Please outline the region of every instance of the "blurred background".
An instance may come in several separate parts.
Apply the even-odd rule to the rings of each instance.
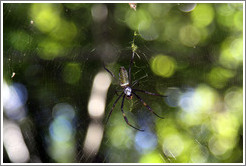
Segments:
[[[243,163],[243,3],[184,4],[172,3],[151,3],[137,4],[136,10],[127,3],[104,4],[96,3],[92,4],[60,3],[3,3],[3,84],[2,88],[3,106],[3,162],[59,163],[63,162],[68,163],[92,162],[103,163],[109,162],[120,163],[238,163]],[[132,69],[132,80],[141,80],[134,87],[140,89],[168,96],[164,98],[147,95],[141,92],[136,92],[154,111],[166,119],[160,119],[146,109],[136,97],[131,100],[124,100],[124,110],[129,121],[133,125],[146,131],[143,132],[135,130],[126,124],[120,110],[121,98],[117,104],[106,126],[105,119],[117,97],[114,90],[122,90],[118,81],[113,79],[103,68],[103,63],[118,78],[119,66],[124,66],[128,69],[132,51],[137,48]]]

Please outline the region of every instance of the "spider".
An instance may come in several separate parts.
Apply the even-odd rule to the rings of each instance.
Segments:
[[[119,70],[119,83],[123,90],[113,104],[113,105],[110,112],[109,113],[106,122],[107,123],[117,103],[122,96],[123,96],[121,106],[121,111],[125,121],[127,124],[128,125],[135,129],[141,131],[145,131],[143,130],[138,128],[129,123],[128,119],[127,118],[123,109],[124,105],[124,102],[125,98],[129,99],[130,101],[133,97],[134,94],[140,102],[152,113],[158,117],[162,119],[164,119],[164,117],[162,117],[155,113],[151,108],[136,92],[141,92],[150,95],[164,97],[168,97],[166,96],[155,93],[150,92],[143,90],[133,88],[138,82],[140,80],[137,80],[132,83],[131,82],[131,68],[133,61],[135,53],[134,50],[130,61],[129,70],[127,73],[127,69],[126,71],[125,67],[121,66]],[[117,82],[117,80],[114,74],[108,69],[107,69],[104,64],[104,68]],[[128,74],[129,72],[129,76],[128,78]],[[117,92],[116,93],[117,95]]]

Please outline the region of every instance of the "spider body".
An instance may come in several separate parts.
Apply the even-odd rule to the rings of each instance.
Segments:
[[[120,66],[119,73],[119,77],[120,85],[121,87],[125,87],[129,85],[129,81],[128,74],[125,68],[122,66],[121,68]]]
[[[124,92],[126,96],[128,99],[132,99],[132,89],[128,86],[127,85],[124,89]]]
[[[160,118],[164,118],[155,113],[147,103],[143,101],[143,99],[134,92],[141,92],[150,95],[162,97],[168,97],[162,95],[150,92],[143,90],[132,88],[133,86],[137,84],[139,80],[135,81],[132,84],[131,81],[131,68],[133,61],[135,52],[133,52],[129,67],[129,72],[122,66],[119,70],[119,83],[123,90],[115,101],[107,118],[106,124],[115,106],[119,99],[123,96],[122,100],[121,107],[122,114],[126,123],[130,126],[137,130],[141,131],[145,131],[141,129],[135,127],[129,123],[127,118],[125,114],[123,109],[124,105],[124,102],[125,98],[130,99],[132,99],[134,94],[134,96],[136,96],[139,101],[151,112],[155,115]],[[111,74],[112,77],[117,81],[113,73],[104,66],[104,69]],[[129,73],[129,77],[128,74],[128,72]]]
[[[119,73],[119,78],[120,86],[124,89],[124,93],[128,99],[132,99],[132,89],[129,85],[129,81],[128,74],[125,68],[122,66],[121,68],[120,66]]]

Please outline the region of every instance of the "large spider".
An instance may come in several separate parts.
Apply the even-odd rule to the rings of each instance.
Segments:
[[[122,114],[127,124],[133,128],[140,131],[144,131],[144,130],[137,128],[130,124],[123,110],[125,97],[126,97],[131,100],[133,97],[134,94],[146,108],[151,112],[158,117],[163,119],[165,117],[162,117],[155,113],[148,104],[146,104],[141,97],[136,94],[135,92],[142,92],[147,94],[150,95],[164,97],[168,97],[163,95],[162,95],[146,91],[145,90],[135,89],[131,88],[134,87],[138,82],[138,80],[134,81],[131,85],[131,68],[133,61],[135,53],[133,50],[133,52],[129,67],[129,71],[127,74],[127,72],[125,68],[122,66],[120,67],[119,72],[119,83],[123,90],[113,104],[113,105],[110,112],[109,113],[106,122],[107,123],[116,104],[123,95],[123,97],[121,105],[121,108]],[[107,69],[104,64],[104,69],[109,73],[110,73],[113,78],[117,81],[117,80],[113,73],[108,69]],[[128,78],[128,74],[129,73],[129,76]]]

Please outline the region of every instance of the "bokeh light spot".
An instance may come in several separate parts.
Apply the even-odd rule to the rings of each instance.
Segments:
[[[235,27],[240,31],[244,30],[243,29],[243,12],[241,11],[236,12],[234,15],[234,19],[233,17]]]
[[[232,88],[230,89],[226,92],[224,99],[225,101],[225,105],[231,110],[229,111],[235,112],[240,111],[240,113],[243,107],[243,92],[241,88]]]
[[[15,123],[11,121],[5,120],[3,120],[3,143],[4,148],[6,151],[8,155],[10,161],[14,163],[27,163],[30,159],[30,153],[28,148],[26,144],[21,130],[19,126]]]
[[[235,69],[241,62],[242,64],[243,58],[243,42],[242,38],[240,38],[228,37],[228,38],[224,40],[225,41],[221,44],[220,53],[219,62],[225,67],[229,68],[230,69]]]
[[[10,43],[12,44],[14,48],[20,51],[24,51],[27,50],[28,46],[30,46],[31,43],[33,39],[31,36],[24,31],[14,31],[9,34],[10,39]]]
[[[157,144],[157,139],[155,135],[152,133],[147,131],[145,132],[139,132],[136,134],[135,141],[135,146],[137,150],[141,153],[145,153],[149,151],[151,151],[155,149]]]
[[[154,73],[159,76],[166,77],[170,77],[174,74],[176,66],[176,61],[172,57],[160,54],[151,59],[151,68]]]
[[[75,112],[73,107],[70,104],[66,103],[59,103],[54,106],[52,110],[52,114],[54,119],[52,122],[49,127],[49,136],[51,137],[47,137],[47,141],[49,138],[48,144],[49,142],[48,151],[48,152],[52,158],[58,162],[73,162],[74,160],[73,155],[74,157],[75,149],[75,138],[74,140],[75,133],[74,124],[73,124],[75,116]]]
[[[101,22],[105,20],[107,18],[108,14],[108,10],[106,5],[102,4],[96,4],[92,6],[91,13],[94,21],[97,22]]]
[[[243,40],[242,38],[238,38],[234,40],[233,40],[230,45],[230,53],[232,54],[233,58],[234,58],[238,61],[242,62],[243,60]]]
[[[185,46],[192,47],[196,46],[199,42],[201,38],[201,36],[200,32],[196,27],[191,25],[187,25],[187,26],[182,27],[179,32],[179,36],[181,43],[185,45]]]
[[[179,117],[183,124],[190,126],[197,125],[201,124],[201,123],[205,122],[210,115],[212,111],[215,106],[215,104],[219,104],[218,99],[218,94],[210,87],[206,85],[202,84],[195,89],[191,89],[186,92],[182,95],[180,96],[180,100],[179,104],[183,111],[179,112]]]
[[[221,113],[216,115],[215,115],[212,120],[212,125],[214,130],[220,137],[227,138],[233,138],[233,139],[237,136],[237,132],[238,130],[239,124],[236,117],[231,113]]]
[[[141,37],[148,41],[157,39],[159,36],[159,35],[155,26],[154,23],[144,22],[143,22],[139,24],[138,31]]]
[[[223,4],[219,5],[216,9],[217,13],[217,20],[219,24],[220,25],[229,29],[238,30],[242,30],[243,28],[243,15],[242,11],[236,11],[236,7],[231,4],[229,4],[225,3],[227,4]],[[239,3],[238,3],[238,5],[243,5]]]
[[[28,98],[28,94],[27,90],[25,86],[19,83],[13,83],[12,85],[8,85],[4,80],[3,82],[3,106],[5,114],[8,118],[16,120],[20,120],[24,118],[26,116],[27,110],[25,107],[26,102]]]
[[[228,80],[234,76],[235,74],[235,72],[231,70],[220,67],[215,67],[209,72],[208,77],[208,79],[210,83],[213,87],[220,88],[218,89],[225,87],[227,84]]]
[[[184,111],[189,112],[191,111],[192,113],[195,109],[194,108],[195,101],[194,103],[193,100],[195,93],[194,89],[189,89],[189,90],[180,96],[179,105]]]
[[[212,6],[210,5],[212,4],[198,4],[196,8],[192,11],[191,16],[192,19],[195,26],[199,27],[203,27],[207,26],[212,23],[212,22],[214,18],[214,10]]]
[[[34,3],[33,5],[32,3],[30,15],[33,19],[38,29],[43,32],[50,32],[60,25],[60,20],[61,22],[59,15],[61,9],[58,4],[44,3]]]
[[[160,153],[159,153],[155,151],[142,155],[139,161],[141,163],[161,163],[165,162],[163,158]]]
[[[162,12],[163,12],[163,7],[165,6],[160,6],[162,5],[154,3],[150,3],[149,5],[149,9],[148,9],[151,15],[155,17],[160,17]]]
[[[235,144],[235,140],[229,139],[226,138],[213,136],[209,141],[209,145],[208,143],[209,148],[213,155],[214,154],[216,156],[223,157],[224,155],[225,159],[229,156],[226,153],[231,151]]]
[[[48,152],[51,157],[52,158],[56,161],[60,163],[66,163],[75,162],[75,160],[74,156],[76,153],[76,148],[74,147],[75,141],[63,142],[56,141],[52,140],[52,145],[48,147]]]
[[[184,142],[182,138],[181,138],[179,134],[174,134],[176,135],[168,135],[164,140],[162,148],[163,146],[163,152],[168,156],[174,158],[178,156],[183,152],[184,148]]]
[[[54,31],[50,32],[50,36],[55,39],[63,42],[68,43],[72,41],[76,37],[77,33],[77,28],[74,23],[65,21],[63,20],[60,21],[60,26],[55,29]],[[81,31],[80,29],[80,33],[83,33],[82,29]]]
[[[166,101],[167,104],[171,107],[177,107],[179,104],[179,99],[182,93],[179,88],[175,87],[171,87],[167,89],[165,93],[165,95],[166,95],[168,96],[165,101]]]
[[[186,4],[181,4],[179,5],[179,9],[184,12],[190,12],[195,9],[195,8],[197,4],[195,3],[184,3]]]
[[[48,60],[52,60],[57,57],[62,56],[63,56],[63,49],[64,49],[60,43],[53,40],[51,40],[47,38],[48,39],[45,39],[41,41],[40,41],[39,45],[40,51],[39,56],[41,59]]]
[[[130,28],[134,30],[138,30],[140,24],[144,25],[145,27],[149,27],[150,23],[151,25],[152,20],[151,16],[147,11],[139,9],[140,10],[134,11],[132,10],[127,12],[125,18],[127,24]]]
[[[130,129],[125,126],[118,125],[114,127],[113,127],[109,134],[110,136],[111,142],[112,140],[112,145],[118,148],[126,149],[127,148],[132,145],[132,138],[133,136],[131,132],[130,133],[131,129]]]
[[[72,127],[71,122],[66,119],[66,116],[61,115],[61,116],[56,117],[55,119],[50,126],[49,130],[50,132],[51,137],[56,141],[58,141],[65,142],[70,140],[72,136]]]
[[[63,117],[66,118],[68,120],[73,120],[74,116],[75,118],[75,113],[74,109],[70,104],[64,103],[60,103],[56,104],[53,108],[52,113],[54,118],[61,116],[65,116]]]
[[[209,152],[207,148],[204,146],[196,146],[192,148],[191,153],[191,161],[194,163],[203,163],[207,162],[209,156]]]
[[[234,13],[235,9],[230,5],[227,3],[224,4],[223,2],[221,5],[217,6],[216,11],[219,15],[228,16]]]
[[[76,84],[79,80],[81,76],[81,71],[82,73],[81,69],[80,64],[76,63],[68,63],[68,65],[67,63],[65,67],[64,67],[62,75],[63,75],[63,79],[66,83],[71,84]]]

